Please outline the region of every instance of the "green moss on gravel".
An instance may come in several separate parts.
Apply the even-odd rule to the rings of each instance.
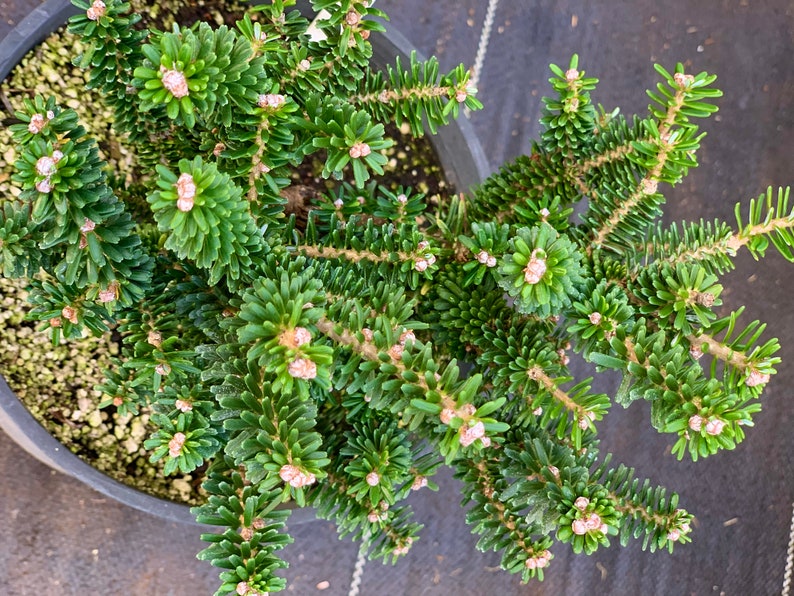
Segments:
[[[143,447],[143,442],[154,428],[149,424],[149,412],[144,408],[138,416],[121,416],[111,409],[99,410],[104,395],[93,388],[103,377],[102,370],[110,365],[110,358],[118,354],[118,347],[109,334],[99,338],[91,336],[82,339],[53,345],[48,334],[36,330],[33,323],[24,320],[29,307],[24,281],[0,278],[0,371],[12,389],[33,415],[54,436],[82,459],[113,478],[151,494],[179,502],[196,503],[202,498],[195,487],[201,480],[192,476],[166,477],[162,475],[162,463],[153,464],[148,461],[149,454]]]

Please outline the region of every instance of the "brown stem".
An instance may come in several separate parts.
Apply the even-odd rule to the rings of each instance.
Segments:
[[[581,418],[587,411],[585,408],[579,405],[566,393],[559,388],[552,378],[547,375],[540,366],[535,365],[527,371],[527,376],[542,385],[552,396],[556,400],[563,404],[566,409],[574,413],[577,419]]]
[[[360,251],[331,247],[319,247],[312,245],[298,245],[296,250],[311,258],[323,258],[328,259],[341,258],[350,261],[357,262],[363,260],[367,260],[374,263],[385,262],[394,262],[392,255],[397,255],[397,260],[403,262],[413,260],[413,256],[403,251],[388,252],[384,251],[379,255],[373,252],[365,250]]]
[[[669,107],[665,118],[658,127],[660,143],[655,165],[651,168],[639,183],[634,191],[596,232],[587,250],[590,255],[593,249],[600,247],[608,237],[626,217],[632,211],[647,197],[655,193],[661,172],[666,164],[668,155],[675,145],[668,142],[669,132],[675,121],[676,116],[684,104],[684,89],[679,89],[676,93],[673,103]]]

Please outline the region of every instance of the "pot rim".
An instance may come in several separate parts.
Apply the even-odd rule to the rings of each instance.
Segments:
[[[23,449],[40,461],[57,470],[82,482],[102,494],[126,505],[170,521],[210,528],[196,522],[189,506],[150,495],[111,478],[82,460],[51,435],[29,412],[0,375],[0,427]],[[436,135],[427,136],[436,153],[447,179],[459,192],[480,184],[492,170],[470,122],[462,115],[445,126],[439,127]],[[34,9],[0,41],[0,81],[4,80],[27,53],[80,10],[68,0],[47,0]],[[393,29],[372,35],[373,62],[381,67],[399,57],[404,65],[415,48],[403,35]],[[301,508],[293,511],[289,522],[302,523],[316,519],[312,508]],[[417,58],[421,60],[423,56],[417,51]]]

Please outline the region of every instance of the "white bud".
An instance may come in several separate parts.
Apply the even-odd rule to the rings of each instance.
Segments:
[[[749,387],[753,387],[761,385],[764,385],[769,382],[771,376],[767,373],[762,373],[756,369],[752,369],[749,375],[745,380],[745,385]]]
[[[188,83],[184,73],[177,70],[165,70],[162,75],[162,81],[163,87],[171,93],[177,99],[187,96],[189,93]]]
[[[350,10],[345,16],[345,23],[349,26],[353,26],[357,25],[360,21],[360,14],[354,10]]]
[[[258,97],[258,106],[262,108],[278,109],[285,104],[286,100],[285,96],[278,94],[260,94]]]
[[[62,310],[61,314],[63,318],[64,318],[73,324],[78,324],[77,310],[70,306],[65,306]]]
[[[413,541],[412,537],[407,537],[402,544],[400,544],[393,549],[392,553],[399,556],[407,554]]]
[[[304,379],[308,380],[313,379],[317,376],[317,366],[311,359],[299,358],[291,362],[288,367],[288,373],[294,378]]]
[[[428,485],[428,481],[426,477],[422,476],[416,476],[412,484],[411,489],[412,490],[416,491]]]
[[[444,408],[440,414],[440,419],[443,424],[449,424],[456,415],[454,410],[449,408]]]
[[[724,421],[717,419],[712,419],[707,422],[706,427],[706,432],[710,435],[715,436],[721,434],[726,424]]]
[[[389,349],[388,353],[393,360],[400,360],[402,357],[404,351],[404,347],[401,343],[396,343]]]
[[[476,440],[485,436],[485,429],[482,421],[478,421],[472,426],[465,425],[461,427],[459,441],[461,445],[465,447],[471,445]]]
[[[380,477],[378,473],[374,471],[371,472],[366,475],[366,483],[372,487],[377,486],[380,482]]]
[[[363,142],[358,141],[350,147],[348,152],[350,157],[355,159],[356,158],[366,157],[371,153],[371,149],[369,145]]]
[[[30,121],[28,125],[28,131],[32,134],[39,134],[44,127],[46,123],[43,115],[37,113],[32,116]]]
[[[572,523],[572,529],[575,535],[583,535],[587,533],[588,529],[585,520],[579,519],[575,519]]]
[[[399,340],[400,344],[404,346],[408,340],[415,341],[416,339],[415,335],[412,330],[405,330],[400,336]]]
[[[35,166],[37,173],[43,176],[49,176],[55,173],[56,169],[56,165],[57,161],[50,156],[43,156],[38,159]]]
[[[683,89],[689,86],[694,80],[694,76],[692,75],[678,72],[674,74],[674,80],[679,87],[679,88]]]
[[[91,6],[87,9],[86,14],[87,18],[91,20],[96,21],[104,15],[106,10],[106,4],[101,0],[94,0]]]
[[[35,187],[37,191],[45,194],[51,192],[53,188],[51,180],[48,178],[46,178],[36,183]]]
[[[294,331],[294,339],[296,346],[300,346],[309,343],[311,340],[311,334],[308,329],[301,327],[296,327]]]
[[[585,411],[581,417],[578,421],[578,425],[580,429],[585,430],[589,427],[590,422],[595,421],[595,413],[590,411]]]
[[[114,281],[109,284],[108,287],[100,291],[98,295],[99,302],[105,303],[112,302],[118,299],[119,287],[118,283]]]
[[[539,283],[547,269],[545,260],[535,256],[536,251],[534,251],[527,265],[524,269],[524,278],[526,283],[533,285]]]
[[[658,186],[658,181],[645,178],[642,180],[641,187],[644,194],[648,195],[656,193]]]
[[[186,435],[181,432],[177,432],[171,439],[168,444],[170,457],[175,458],[179,457],[181,455],[182,449],[186,439]]]
[[[305,472],[296,466],[290,464],[286,464],[279,470],[279,475],[282,480],[294,488],[300,488],[312,484],[316,481],[315,475],[311,473]]]
[[[174,404],[176,408],[182,412],[187,412],[192,410],[193,408],[191,403],[187,401],[180,399],[176,399]]]
[[[182,173],[179,178],[176,185],[177,191],[177,208],[183,212],[188,212],[194,207],[194,198],[197,191],[197,187],[193,178],[190,174]]]
[[[588,517],[585,523],[588,530],[597,530],[601,528],[602,522],[600,517],[596,512],[592,512]]]
[[[704,420],[701,416],[696,414],[690,417],[688,423],[689,428],[696,432],[700,432]]]

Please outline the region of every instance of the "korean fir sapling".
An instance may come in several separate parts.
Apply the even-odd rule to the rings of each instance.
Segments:
[[[691,515],[678,507],[678,496],[653,485],[597,451],[596,427],[614,400],[625,406],[637,399],[651,400],[653,427],[679,437],[673,452],[696,459],[739,443],[778,360],[776,340],[761,341],[762,323],[739,324],[740,311],[718,317],[719,279],[742,246],[760,258],[770,244],[794,261],[788,191],[769,192],[738,211],[735,229],[722,222],[661,226],[662,184],[675,184],[693,167],[701,136],[692,120],[713,113],[714,76],[656,69],[660,76],[648,117],[631,119],[596,111],[589,97],[597,82],[578,70],[575,57],[566,71],[552,66],[554,98],[546,99],[542,137],[529,154],[507,165],[467,195],[447,196],[432,205],[414,190],[377,185],[390,141],[383,124],[406,124],[415,136],[442,125],[462,107],[479,108],[463,67],[441,76],[435,60],[397,64],[384,74],[369,69],[369,34],[381,13],[363,2],[316,0],[312,7],[327,10],[320,41],[306,36],[309,22],[281,1],[256,7],[232,29],[204,24],[162,32],[142,30],[126,4],[74,1],[86,11],[70,22],[91,50],[77,60],[91,70],[89,86],[102,89],[138,161],[134,185],[110,174],[73,112],[41,97],[29,100],[12,130],[21,150],[16,179],[25,189],[17,201],[5,201],[0,232],[3,275],[31,277],[33,316],[57,338],[114,331],[122,340],[122,356],[102,384],[108,403],[125,412],[151,406],[158,429],[146,444],[171,473],[206,466],[207,504],[195,509],[198,521],[222,527],[199,556],[222,568],[220,594],[259,594],[284,588],[277,551],[291,540],[283,528],[292,506],[310,506],[385,561],[406,553],[420,528],[404,500],[414,490],[434,486],[430,478],[444,461],[458,472],[480,548],[501,550],[504,569],[542,579],[555,539],[590,554],[613,537],[640,537],[651,550],[689,541]],[[613,397],[591,391],[591,379],[575,380],[567,367],[571,349],[601,368],[619,370],[624,380]],[[323,176],[339,182],[295,207],[293,170],[319,156]]]

